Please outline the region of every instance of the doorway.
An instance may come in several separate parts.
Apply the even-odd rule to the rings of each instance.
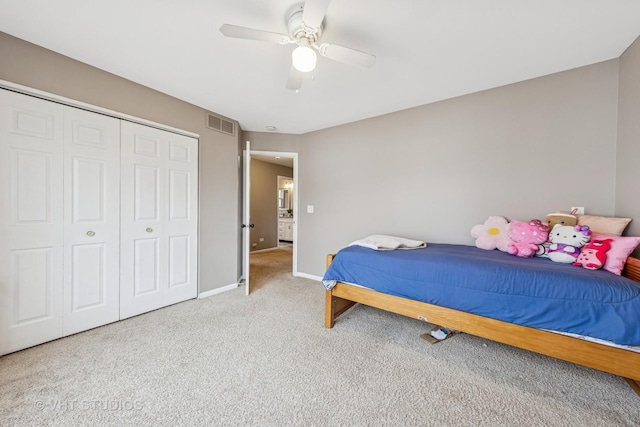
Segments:
[[[251,255],[272,251],[284,252],[284,256],[289,256],[292,276],[297,276],[298,220],[298,154],[290,152],[278,152],[251,150],[249,145],[245,151],[244,172],[245,177],[243,185],[244,201],[243,223],[247,225],[243,229],[243,276],[246,286],[246,293],[250,294],[259,284],[250,280],[251,272]],[[288,177],[289,185],[285,191],[281,192],[277,177],[278,175]],[[256,204],[268,205],[268,211],[253,208]],[[286,222],[287,230],[279,230],[280,226]],[[277,171],[264,174],[264,170],[270,170]],[[283,231],[287,231],[287,235],[283,238]],[[278,197],[282,193],[282,200]],[[266,198],[270,203],[264,202]]]
[[[276,218],[277,234],[276,239],[278,248],[291,248],[294,240],[293,235],[293,204],[294,200],[293,193],[293,169],[291,160],[290,165],[291,173],[285,174],[287,176],[277,175],[276,179],[277,197],[277,209],[275,212]],[[269,188],[267,192],[267,198],[273,192]],[[273,176],[269,181],[273,185]]]

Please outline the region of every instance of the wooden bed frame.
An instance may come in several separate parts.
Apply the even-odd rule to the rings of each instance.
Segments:
[[[369,289],[351,285],[338,281],[331,290],[326,291],[325,306],[325,328],[332,328],[337,317],[357,303],[362,304],[456,330],[480,337],[510,345],[624,377],[636,393],[640,396],[640,353],[596,343],[568,336],[497,320],[461,311],[382,293]],[[622,275],[640,283],[640,259],[629,257]],[[327,255],[326,264],[328,268],[335,255]]]

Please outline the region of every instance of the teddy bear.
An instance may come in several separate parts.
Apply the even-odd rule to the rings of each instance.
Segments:
[[[510,254],[522,257],[531,257],[542,250],[540,245],[547,240],[549,231],[548,224],[537,219],[534,219],[528,222],[523,222],[516,220],[512,220],[509,229],[509,236],[511,240],[506,251]]]
[[[607,255],[606,254],[611,248],[612,239],[604,238],[595,239],[595,238],[587,243],[581,250],[576,262],[573,263],[574,266],[580,266],[586,269],[596,270],[602,268],[605,263]]]
[[[549,234],[549,239],[551,243],[547,249],[546,256],[554,262],[565,263],[572,263],[576,262],[582,247],[589,242],[592,233],[588,226],[577,225],[575,226],[568,226],[556,224]]]

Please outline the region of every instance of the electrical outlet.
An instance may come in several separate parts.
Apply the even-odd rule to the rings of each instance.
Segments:
[[[572,213],[583,215],[585,212],[585,208],[583,207],[572,207],[571,210]]]
[[[257,243],[253,243],[250,245],[254,248],[257,247]]]
[[[314,205],[307,205],[307,213],[311,213],[310,214],[314,213]]]
[[[263,238],[259,238],[259,242],[264,242],[265,239]]]

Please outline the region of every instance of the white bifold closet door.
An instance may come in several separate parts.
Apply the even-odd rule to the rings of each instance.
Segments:
[[[64,276],[63,335],[68,335],[119,320],[119,261],[120,221],[120,120],[106,116],[65,106],[64,119],[64,207]]]
[[[0,91],[0,354],[4,354],[117,320],[119,316],[119,120],[5,90]]]
[[[1,90],[0,98],[0,250],[0,355],[62,336],[63,268],[63,106]]]
[[[121,125],[121,214],[120,315],[122,319],[192,298],[197,297],[197,200],[198,146],[197,139],[129,122],[123,121]]]
[[[12,352],[192,298],[197,296],[197,239],[198,143],[197,139],[14,92],[0,88],[0,355]]]

